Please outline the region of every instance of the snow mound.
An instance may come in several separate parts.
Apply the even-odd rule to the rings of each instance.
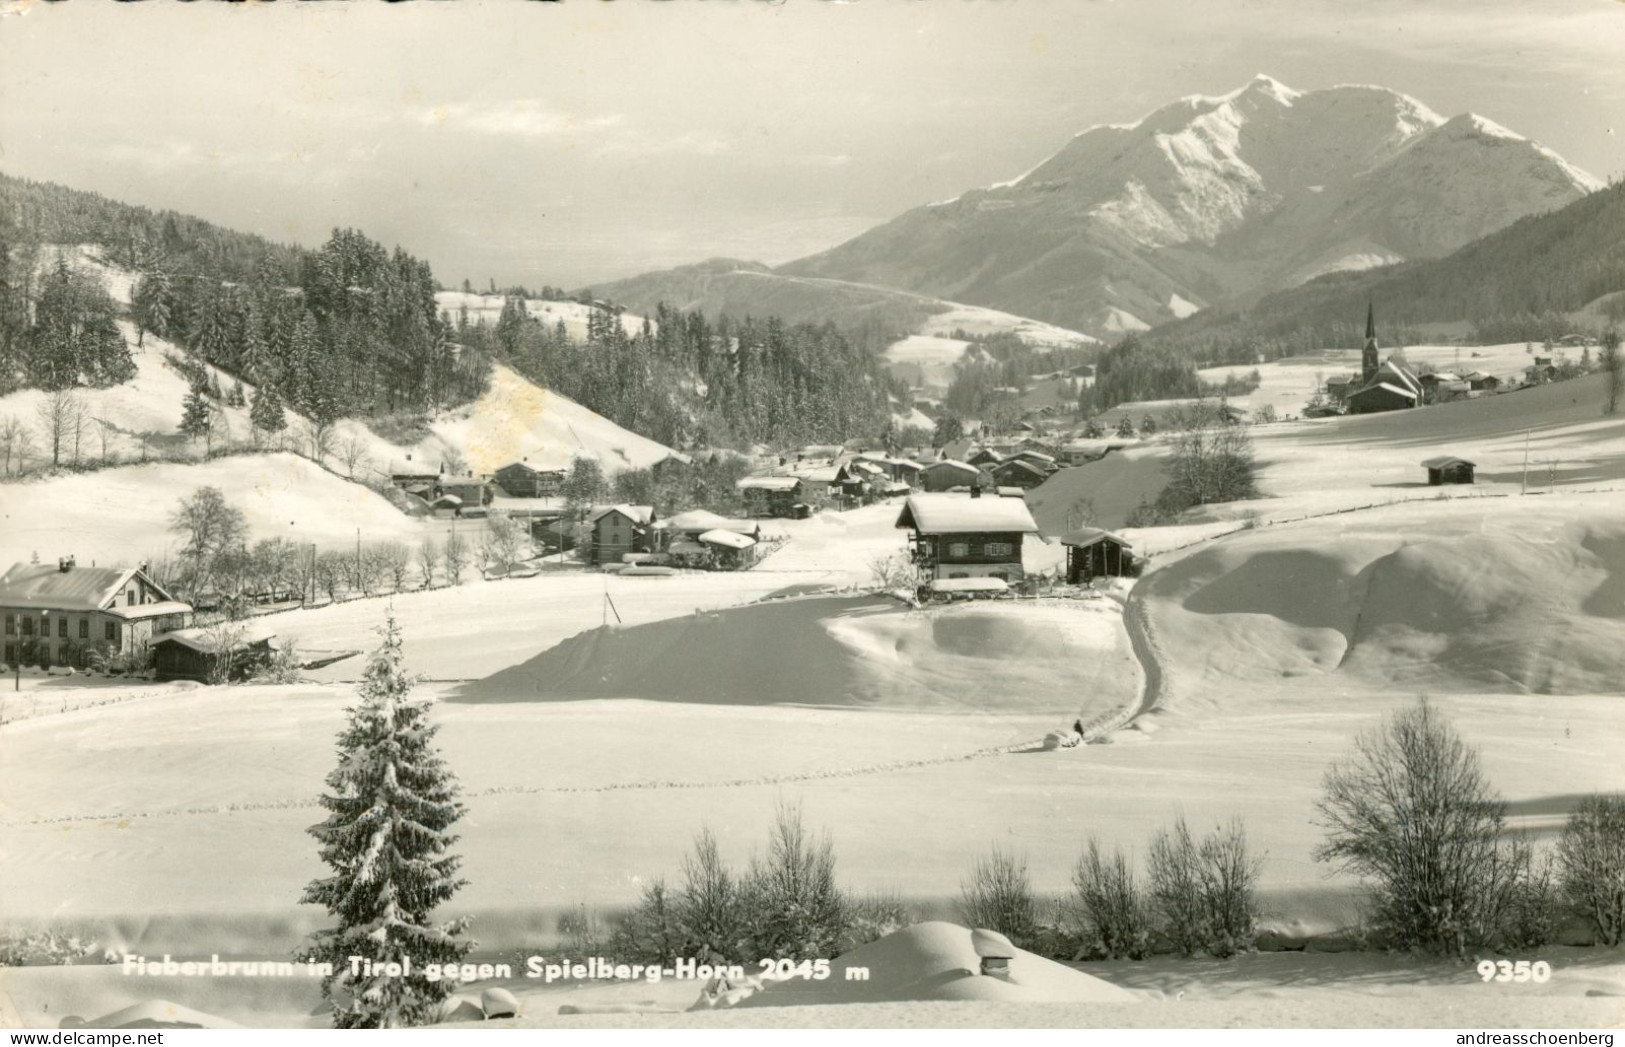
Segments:
[[[738,1002],[737,1006],[749,1007],[915,1001],[991,1001],[1120,1004],[1139,1002],[1129,990],[1018,948],[1009,960],[1008,978],[983,975],[969,928],[936,920],[908,927],[846,953],[832,962],[830,978],[820,981],[800,978],[771,982]],[[846,970],[867,969],[867,979],[848,980]],[[702,1000],[694,1009],[707,1006]]]
[[[84,1024],[83,1028],[122,1029],[192,1028],[209,1029],[233,1029],[242,1027],[236,1023],[164,1000],[148,1000],[121,1009]]]
[[[580,634],[526,662],[463,688],[460,699],[480,702],[628,698],[711,704],[954,708],[1077,712],[1081,701],[1094,713],[1132,701],[1138,692],[1139,674],[1114,607],[1063,602],[969,604],[926,611],[903,610],[890,600],[871,597],[812,597],[777,601],[623,628],[603,627]]]
[[[1342,523],[1322,521],[1236,536],[1199,550],[1146,578],[1154,621],[1177,670],[1211,682],[1336,674],[1354,683],[1435,691],[1556,694],[1617,693],[1625,676],[1625,519],[1613,514],[1527,509],[1515,503],[1492,508],[1449,506],[1379,510]]]

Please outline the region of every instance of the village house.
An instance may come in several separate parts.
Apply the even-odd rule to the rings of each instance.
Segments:
[[[999,487],[1012,487],[1030,489],[1043,483],[1051,473],[1039,465],[1023,458],[1011,458],[992,468],[991,473]]]
[[[1500,378],[1482,371],[1475,371],[1464,376],[1472,391],[1486,391],[1493,392],[1498,390],[1501,384]]]
[[[495,471],[492,479],[505,495],[516,498],[550,498],[560,495],[567,472],[567,466],[559,462],[530,461],[528,456],[519,461],[510,463]]]
[[[650,552],[649,527],[654,521],[653,507],[622,504],[595,509],[587,518],[592,537],[587,560],[592,564],[621,563],[625,554]]]
[[[801,465],[790,470],[790,474],[802,480],[802,489],[801,500],[813,507],[822,507],[829,504],[836,495],[834,488],[838,477],[838,466],[832,465]]]
[[[1421,464],[1426,471],[1429,485],[1464,484],[1474,484],[1476,464],[1458,456],[1445,455],[1426,459]]]
[[[1024,501],[1016,498],[982,497],[973,491],[970,495],[940,494],[911,494],[894,526],[911,530],[911,561],[916,565],[922,587],[936,582],[964,579],[991,579],[1012,585],[1025,578],[1021,546],[1026,535],[1040,533]]]
[[[932,492],[948,491],[956,487],[968,487],[978,483],[981,476],[981,470],[967,462],[950,459],[944,459],[932,463],[921,470],[920,482],[925,491]]]
[[[1026,461],[1038,467],[1046,472],[1054,472],[1058,467],[1058,463],[1055,457],[1045,452],[1032,447],[1025,447],[1010,454],[1009,459]]]
[[[194,610],[189,604],[174,599],[141,568],[80,567],[70,555],[53,564],[15,564],[0,576],[0,616],[3,620],[4,664],[85,667],[95,658],[123,657],[141,660],[155,633],[188,625]]]
[[[802,479],[795,476],[756,476],[741,479],[735,484],[741,495],[746,515],[752,517],[804,518],[812,512],[804,497]]]
[[[1126,577],[1139,575],[1140,566],[1133,553],[1131,543],[1114,533],[1096,528],[1083,528],[1062,537],[1059,542],[1067,548],[1066,581],[1073,585],[1085,584],[1097,577]]]
[[[651,550],[676,566],[715,570],[740,570],[753,566],[760,553],[761,531],[759,523],[747,520],[732,520],[704,510],[689,510],[656,522],[651,527]]]
[[[487,506],[494,496],[489,484],[478,477],[470,475],[442,475],[435,484],[431,506],[441,516],[477,517],[485,515]]]
[[[970,465],[980,467],[986,466],[990,467],[998,464],[1004,460],[1000,454],[985,446],[978,446],[963,460]]]
[[[664,480],[674,476],[684,475],[693,466],[693,458],[681,452],[672,451],[652,464],[649,468],[653,478],[657,480]]]

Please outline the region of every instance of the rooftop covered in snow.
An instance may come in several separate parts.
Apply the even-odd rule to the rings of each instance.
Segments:
[[[941,493],[937,494],[916,494],[908,498],[895,526],[912,529],[924,534],[997,533],[1038,533],[1039,529],[1024,501],[994,496],[974,497],[963,495]]]

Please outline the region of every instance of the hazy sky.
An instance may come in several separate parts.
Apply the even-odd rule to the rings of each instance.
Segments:
[[[1023,173],[1093,123],[1130,121],[1183,94],[1228,92],[1264,71],[1299,91],[1358,81],[1406,91],[1447,116],[1471,109],[1549,146],[1600,178],[1625,173],[1625,4],[1616,0],[950,0],[570,0],[556,4],[519,0],[248,4],[78,1],[51,5],[0,3],[0,171],[63,183],[311,245],[344,224],[428,258],[441,279],[578,285],[723,254],[778,263],[830,246],[909,207]]]

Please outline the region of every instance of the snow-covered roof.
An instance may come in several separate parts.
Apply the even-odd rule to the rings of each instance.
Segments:
[[[799,477],[791,476],[760,476],[743,478],[735,484],[739,490],[757,489],[771,491],[791,491],[796,489],[802,482]]]
[[[192,606],[184,602],[173,600],[164,600],[151,603],[120,607],[112,606],[103,609],[105,613],[127,620],[133,620],[177,614],[186,614],[192,612]]]
[[[1012,458],[993,467],[992,471],[996,476],[1016,469],[1023,470],[1037,477],[1042,477],[1046,475],[1045,471],[1039,464],[1020,458]]]
[[[174,641],[198,652],[211,654],[218,653],[231,641],[230,645],[233,650],[264,642],[275,644],[276,632],[264,623],[247,622],[231,626],[194,627],[157,634],[153,639],[154,644],[170,641]]]
[[[911,528],[925,534],[994,533],[1038,533],[1038,528],[1024,500],[996,497],[973,497],[944,493],[912,495],[908,498],[895,526],[899,528]]]
[[[1429,469],[1443,469],[1458,465],[1464,465],[1470,467],[1476,467],[1476,463],[1460,457],[1451,455],[1443,455],[1429,458],[1420,462],[1422,466]]]
[[[1077,547],[1087,547],[1104,541],[1108,541],[1126,548],[1132,548],[1132,544],[1124,538],[1114,533],[1102,529],[1085,527],[1059,537],[1060,544]]]
[[[439,465],[410,459],[394,459],[389,462],[389,475],[394,478],[407,477],[435,477],[439,475],[440,469]]]
[[[714,529],[703,533],[698,536],[698,541],[710,545],[716,545],[736,549],[745,549],[757,544],[754,538],[740,534],[732,530]]]
[[[654,511],[652,506],[642,505],[619,504],[595,509],[588,517],[588,522],[595,523],[602,518],[612,513],[618,513],[630,519],[637,524],[648,524],[652,521]]]
[[[74,610],[101,610],[121,592],[132,577],[140,573],[137,568],[106,568],[74,566],[63,572],[57,564],[25,564],[20,562],[11,566],[0,578],[0,606],[11,607]],[[169,595],[143,575],[144,579],[151,588],[167,599]]]
[[[943,459],[926,465],[923,469],[928,470],[943,467],[949,467],[974,475],[980,475],[980,470],[975,466],[963,461],[955,459]]]
[[[814,467],[798,467],[793,470],[794,476],[812,482],[830,483],[836,480],[838,473],[838,468],[834,466],[818,466]]]
[[[443,494],[435,499],[432,504],[437,505],[442,504],[454,506],[461,506],[464,502],[459,496],[451,494]]]
[[[724,529],[748,534],[755,533],[757,525],[750,521],[730,519],[706,510],[690,510],[670,516],[657,522],[653,526],[658,529],[696,534],[717,529]]]
[[[517,469],[533,473],[563,473],[570,469],[574,456],[560,452],[551,454],[526,455],[523,459],[511,462],[493,471],[498,473],[509,470]]]

